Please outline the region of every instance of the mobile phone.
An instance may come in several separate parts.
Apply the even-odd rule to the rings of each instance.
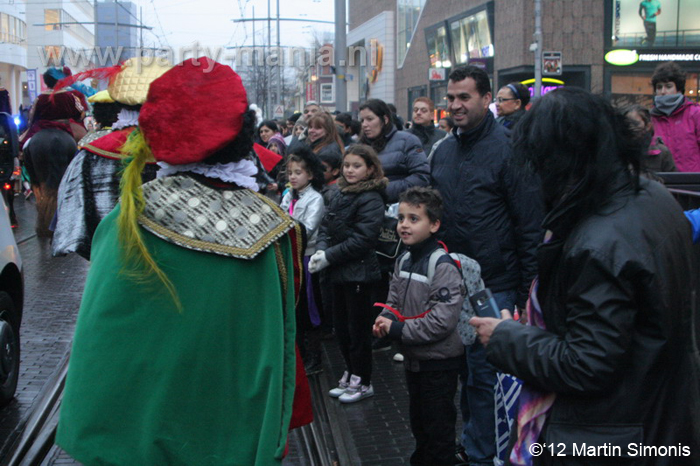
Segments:
[[[490,289],[486,288],[484,290],[480,291],[469,297],[470,302],[475,312],[478,317],[486,317],[501,318],[501,313]]]

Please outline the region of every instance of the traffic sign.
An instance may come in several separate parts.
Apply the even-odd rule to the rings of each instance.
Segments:
[[[273,117],[276,118],[283,118],[284,116],[284,105],[278,105],[280,104],[274,106]]]

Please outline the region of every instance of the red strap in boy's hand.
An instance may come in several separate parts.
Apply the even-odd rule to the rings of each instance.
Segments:
[[[374,307],[381,307],[389,311],[396,316],[399,322],[403,322],[407,320],[421,318],[428,314],[431,310],[428,310],[421,314],[416,316],[408,317],[404,316],[397,310],[385,304],[381,303],[374,303]]]

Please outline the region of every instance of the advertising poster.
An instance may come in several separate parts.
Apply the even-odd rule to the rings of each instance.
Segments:
[[[700,1],[694,0],[613,0],[613,20],[612,43],[613,47],[621,47],[633,49],[639,48],[666,47],[684,47],[700,45]]]
[[[562,73],[562,56],[561,52],[548,52],[544,51],[542,57],[543,63],[542,74],[546,76],[560,76]]]

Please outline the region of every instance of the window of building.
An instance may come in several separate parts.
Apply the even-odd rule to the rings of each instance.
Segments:
[[[320,99],[322,103],[330,103],[334,102],[334,87],[333,83],[321,83],[320,86]]]
[[[413,87],[408,89],[408,94],[407,107],[408,105],[407,113],[408,117],[406,118],[410,121],[412,117],[412,105],[415,99],[419,97],[423,97],[427,95],[427,90],[426,86],[419,86]]]
[[[470,58],[488,58],[494,56],[494,48],[486,9],[478,12],[449,22],[450,33],[454,52],[455,63],[462,64],[468,63]]]
[[[18,18],[8,15],[4,13],[0,13],[0,41],[6,43],[21,44],[26,41],[26,24]]]
[[[452,65],[450,57],[450,50],[447,32],[447,27],[443,25],[426,31],[427,50],[429,55],[430,65],[431,68],[450,68]]]
[[[636,0],[608,0],[608,13],[611,19],[612,33],[606,40],[608,46],[624,48],[640,48],[683,47],[700,45],[700,3],[696,0],[689,0],[663,1],[658,4]],[[661,4],[661,13],[655,16],[655,9]],[[652,19],[646,22],[647,14]]]
[[[9,42],[9,16],[4,13],[0,15],[0,38],[2,42]]]
[[[427,0],[397,0],[398,33],[397,37],[398,67],[402,67],[417,25],[423,8]]]
[[[44,16],[45,30],[49,31],[52,30],[61,30],[61,10],[55,9],[44,9]]]
[[[618,107],[623,107],[634,104],[639,104],[651,108],[653,105],[653,91],[650,82],[650,72],[640,72],[636,73],[614,74],[611,77],[611,100],[614,105]],[[686,76],[685,96],[696,102],[699,102],[700,74],[688,72]]]
[[[71,15],[64,11],[62,13],[62,21],[65,23],[70,23],[64,25],[64,29],[68,31],[71,35],[80,40],[90,43],[94,41],[94,35],[87,29],[81,24],[77,24],[78,22]]]

